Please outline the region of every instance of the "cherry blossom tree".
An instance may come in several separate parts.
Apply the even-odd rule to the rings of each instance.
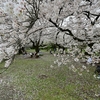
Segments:
[[[5,1],[7,2],[2,1],[0,9],[1,9],[0,16],[0,23],[1,21],[0,28],[0,45],[0,54],[2,54],[1,58],[0,56],[1,61],[7,57],[7,60],[12,59],[15,54],[17,54],[18,50],[25,45],[28,40],[30,35],[35,33],[38,32],[41,34],[41,30],[44,34],[48,29],[47,34],[49,33],[49,28],[51,28],[50,31],[52,31],[51,35],[53,35],[57,44],[59,44],[62,46],[69,48],[74,45],[77,47],[85,45],[85,48],[81,48],[84,49],[88,54],[92,54],[98,52],[99,52],[100,48],[99,49],[100,41],[99,36],[100,38],[99,32],[100,24],[99,26],[100,16],[100,12],[99,8],[100,2],[99,0],[12,0],[8,1]],[[9,48],[14,48],[14,52],[13,53],[8,55],[8,53],[6,50]],[[36,22],[39,21],[40,25],[38,24],[37,26]],[[5,56],[3,56],[3,55],[7,55]]]
[[[64,0],[60,1],[61,0],[56,0],[52,1],[48,0],[48,2],[45,2],[41,8],[42,9],[44,9],[44,5],[46,9],[41,11],[43,15],[49,22],[53,24],[56,30],[57,30],[55,39],[57,39],[57,43],[60,42],[63,46],[76,45],[81,45],[85,44],[87,48],[86,47],[86,52],[90,53],[90,54],[96,51],[96,52],[99,51],[99,33],[98,29],[100,28],[99,22],[100,20],[99,16],[100,17],[99,3],[100,3],[98,0],[66,0],[68,1]],[[98,45],[95,49],[95,44]],[[90,47],[90,51],[89,49]],[[58,39],[59,38],[61,39]]]
[[[3,55],[1,56],[0,57],[0,62],[4,59],[6,60],[5,67],[8,67],[11,63],[12,62],[15,55],[16,54],[17,54],[19,49],[21,48],[26,44],[27,40],[27,34],[25,33],[29,33],[28,32],[34,24],[35,22],[38,18],[39,9],[39,5],[40,1],[38,0],[29,0],[31,1],[23,0],[13,0],[9,1],[3,1],[1,5],[0,20],[1,21],[0,28],[1,32],[0,37],[0,55]]]

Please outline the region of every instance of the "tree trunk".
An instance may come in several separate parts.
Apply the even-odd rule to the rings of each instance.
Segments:
[[[40,50],[38,45],[37,47],[36,45],[35,50],[35,57],[38,58],[39,56],[39,54],[38,54]]]

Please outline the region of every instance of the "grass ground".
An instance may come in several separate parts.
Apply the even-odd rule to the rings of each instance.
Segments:
[[[71,61],[65,66],[62,65],[61,67],[56,66],[56,65],[52,68],[49,66],[54,63],[53,62],[55,58],[55,57],[51,55],[48,53],[43,52],[44,54],[44,55],[37,59],[25,58],[22,57],[24,56],[19,56],[17,55],[12,65],[5,71],[4,67],[3,68],[4,63],[0,64],[0,72],[4,71],[1,75],[0,73],[0,100],[100,100],[100,98],[97,96],[94,95],[100,93],[100,80],[94,79],[93,76],[94,68],[90,66],[88,66],[90,71],[88,74],[86,71],[84,71],[82,76],[80,76],[76,73],[75,73],[68,69],[68,65],[69,67],[72,63],[73,64],[77,66],[81,66],[82,65]]]

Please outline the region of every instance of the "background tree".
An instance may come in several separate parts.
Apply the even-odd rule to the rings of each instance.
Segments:
[[[38,36],[34,36],[33,40],[34,39],[33,41],[30,37],[30,41],[32,42],[32,48],[36,49],[35,50],[35,55],[37,55],[39,53],[40,49],[39,47],[43,44],[43,41],[41,41],[42,31],[38,34],[40,36],[36,37]]]

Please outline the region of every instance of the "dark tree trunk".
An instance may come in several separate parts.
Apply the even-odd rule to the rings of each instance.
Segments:
[[[35,48],[35,52],[38,54],[40,50],[39,51],[39,46],[36,46]]]
[[[21,49],[20,47],[18,54],[23,54],[23,55],[28,53],[26,52],[25,47],[22,47]]]
[[[39,52],[40,50],[38,45],[36,45],[35,48],[35,57],[38,58],[39,56]]]

